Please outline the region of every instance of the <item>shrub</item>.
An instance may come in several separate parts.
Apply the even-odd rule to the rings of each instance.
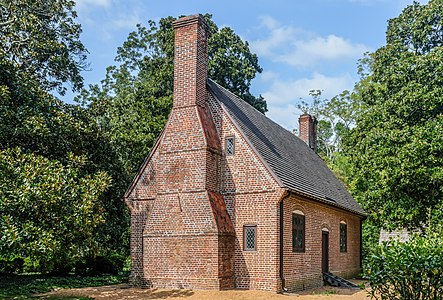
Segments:
[[[19,273],[21,272],[23,268],[24,262],[23,258],[19,257],[15,257],[11,259],[6,259],[4,258],[0,259],[0,274],[6,274]]]
[[[443,299],[443,239],[440,234],[429,231],[421,236],[414,234],[408,242],[401,242],[394,239],[376,246],[372,254],[368,256],[365,262],[365,272],[370,284],[371,288],[369,292],[371,299],[380,299],[384,300],[397,299]]]
[[[120,255],[116,254],[110,254],[112,255],[104,256],[90,257],[76,263],[75,270],[75,275],[88,276],[93,276],[107,274],[116,275],[123,270],[123,266],[124,260]]]

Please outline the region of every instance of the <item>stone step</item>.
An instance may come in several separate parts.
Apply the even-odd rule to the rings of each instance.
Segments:
[[[325,283],[330,285],[333,286],[345,288],[360,289],[360,287],[349,281],[345,279],[328,272],[329,273],[323,273],[323,279]]]

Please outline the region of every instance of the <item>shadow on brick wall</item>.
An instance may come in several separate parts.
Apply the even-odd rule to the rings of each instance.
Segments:
[[[234,248],[233,271],[234,288],[243,289],[250,289],[250,276],[247,264],[244,257],[242,249],[242,243],[240,234],[242,229],[237,226],[236,213],[236,186],[233,179],[233,175],[225,156],[222,156],[219,173],[221,175],[220,190],[224,197],[228,213],[235,230],[236,236],[235,234]]]

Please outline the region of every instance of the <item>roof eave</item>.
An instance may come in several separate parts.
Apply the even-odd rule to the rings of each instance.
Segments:
[[[162,130],[155,143],[148,155],[143,162],[143,163],[138,170],[136,175],[128,188],[125,193],[123,197],[124,199],[128,199],[130,195],[145,169],[159,145],[165,130],[166,126],[162,128]]]
[[[338,208],[357,215],[363,219],[366,219],[368,215],[367,213],[364,213],[353,210],[338,204],[339,203],[328,201],[328,200],[313,196],[293,189],[287,188],[285,188],[288,192],[296,194],[312,200]]]

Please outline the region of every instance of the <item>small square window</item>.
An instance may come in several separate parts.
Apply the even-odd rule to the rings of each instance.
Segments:
[[[226,154],[229,155],[234,155],[234,137],[228,137],[230,138],[226,138]]]
[[[244,226],[244,251],[256,251],[257,230],[257,228],[256,226],[248,225],[246,226]]]

